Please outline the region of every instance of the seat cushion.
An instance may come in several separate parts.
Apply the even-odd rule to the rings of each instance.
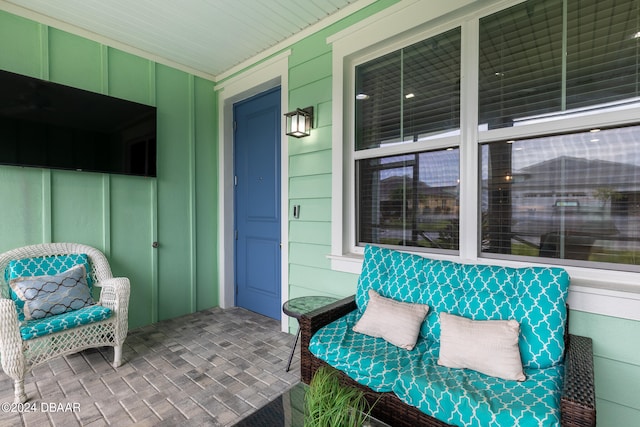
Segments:
[[[564,375],[564,367],[560,365],[544,369],[525,369],[526,381],[511,381],[485,375],[473,370],[448,368],[437,365],[435,357],[425,357],[401,372],[393,390],[401,400],[440,420],[453,425],[483,427],[560,427],[560,400]]]
[[[40,319],[29,320],[23,323],[20,328],[20,333],[23,340],[27,340],[51,334],[78,326],[98,322],[109,318],[112,314],[112,309],[98,305],[92,305],[87,307],[57,315]]]
[[[412,351],[401,349],[384,340],[353,332],[351,328],[359,318],[360,312],[356,310],[318,330],[311,339],[309,350],[317,357],[345,373],[353,379],[377,392],[393,392],[403,401],[440,420],[453,425],[485,427],[540,426],[544,427],[559,426],[560,414],[559,406],[564,368],[560,365],[545,369],[525,369],[526,381],[519,382],[492,377],[470,370],[444,367],[437,364],[439,345],[420,337]]]
[[[309,348],[312,353],[336,368],[347,373],[350,377],[378,392],[387,392],[392,390],[397,378],[397,371],[407,364],[415,363],[415,359],[421,358],[423,353],[428,352],[427,343],[424,339],[418,339],[414,348],[409,351],[396,346],[383,339],[355,332],[352,329],[361,315],[358,311],[354,311],[322,328],[312,337]]]

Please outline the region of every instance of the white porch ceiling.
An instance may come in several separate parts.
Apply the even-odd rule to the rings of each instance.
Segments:
[[[327,21],[334,21],[372,2],[371,0],[54,0],[0,0],[0,9],[97,40],[104,44],[128,48],[158,61],[180,66],[199,75],[214,79],[220,78],[247,60],[276,47],[284,41],[316,25],[321,25]]]

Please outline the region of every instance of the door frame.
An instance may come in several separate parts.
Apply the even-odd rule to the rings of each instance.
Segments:
[[[278,86],[281,90],[281,107],[283,114],[288,110],[288,58],[291,52],[287,50],[239,75],[216,85],[214,89],[218,92],[218,215],[218,260],[219,272],[218,276],[219,304],[221,308],[235,307],[234,249],[235,245],[234,230],[233,137],[233,104]],[[289,298],[288,253],[289,192],[288,187],[288,137],[281,132],[281,258],[281,305]],[[289,328],[288,316],[281,315],[281,330],[287,332]],[[281,115],[281,129],[285,129],[284,115]]]

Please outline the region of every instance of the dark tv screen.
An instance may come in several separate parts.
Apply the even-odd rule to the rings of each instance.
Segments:
[[[146,176],[156,176],[156,107],[146,105],[0,70],[0,164]]]

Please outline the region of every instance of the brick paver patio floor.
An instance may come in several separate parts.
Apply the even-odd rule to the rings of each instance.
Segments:
[[[0,426],[119,426],[230,426],[300,381],[299,348],[289,372],[285,370],[294,336],[280,331],[280,322],[240,308],[222,309],[214,308],[130,331],[123,350],[123,365],[117,369],[112,368],[113,348],[92,349],[57,359],[36,368],[24,379],[29,404],[17,409],[13,404],[13,381],[0,371]]]

